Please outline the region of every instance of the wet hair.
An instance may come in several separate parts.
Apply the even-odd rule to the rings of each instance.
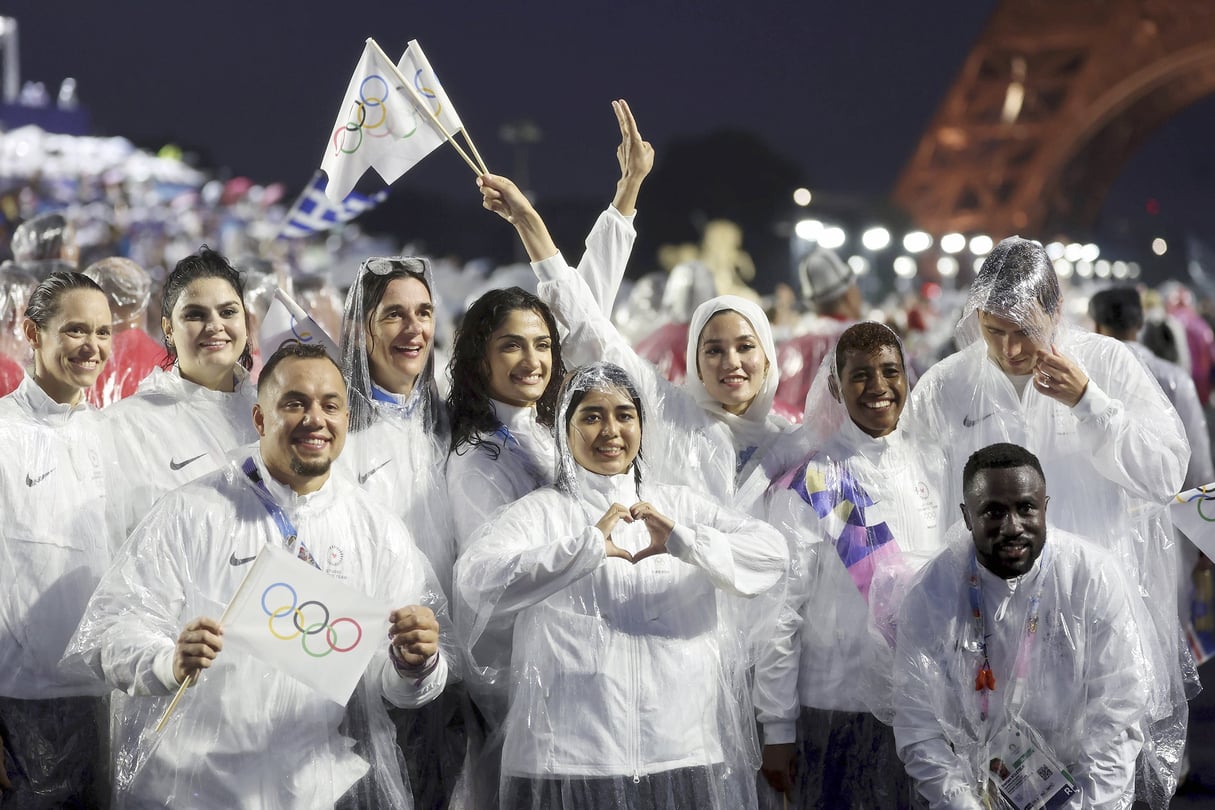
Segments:
[[[59,312],[61,299],[64,294],[76,290],[93,290],[105,296],[104,292],[98,284],[88,277],[78,272],[55,272],[39,283],[30,294],[24,314],[28,318],[40,329],[45,329],[53,317]]]
[[[483,441],[477,433],[495,431],[501,425],[490,404],[488,353],[489,338],[506,320],[510,313],[517,311],[533,311],[544,320],[552,340],[551,374],[547,387],[536,404],[538,422],[548,427],[553,427],[560,382],[565,374],[556,322],[549,308],[536,296],[518,287],[488,291],[469,308],[456,334],[449,366],[450,390],[447,401],[451,425],[451,452],[459,452],[462,447],[484,445],[496,460],[501,449],[496,443]]]
[[[1092,296],[1089,303],[1089,314],[1095,323],[1120,335],[1130,332],[1136,332],[1143,326],[1144,320],[1142,303],[1138,292],[1134,287],[1121,286],[1100,290]]]
[[[197,252],[180,260],[164,282],[161,303],[162,317],[171,319],[174,308],[183,291],[194,281],[205,278],[217,278],[227,282],[233,289],[244,311],[244,286],[238,272],[222,254],[204,245]],[[253,365],[251,343],[247,334],[245,347],[237,362],[247,370],[251,370]],[[167,355],[164,368],[170,368],[177,360],[176,349],[165,336],[163,340]]]
[[[1143,327],[1141,335],[1141,342],[1156,356],[1175,364],[1180,364],[1180,353],[1176,336],[1168,324],[1162,321],[1149,321]]]
[[[278,365],[286,359],[325,359],[334,365],[338,372],[338,376],[342,378],[341,369],[322,344],[304,344],[295,340],[287,340],[282,343],[270,356],[265,362],[258,377],[257,389],[259,394],[268,386]]]
[[[1021,446],[1009,443],[997,443],[983,448],[975,452],[968,458],[963,471],[963,493],[968,492],[975,477],[980,471],[994,469],[1013,469],[1023,467],[1032,467],[1045,484],[1045,476],[1038,458],[1032,453]]]
[[[568,440],[571,421],[578,407],[588,393],[597,390],[616,390],[625,394],[631,401],[636,411],[640,431],[644,436],[644,411],[641,397],[635,385],[625,370],[618,366],[607,362],[596,362],[579,368],[571,373],[561,387],[560,396],[562,422],[558,445],[561,450],[561,458],[557,486],[565,491],[573,491],[573,471],[565,469],[567,464],[578,464],[573,459]],[[636,486],[640,489],[642,477],[639,462],[643,459],[640,446],[632,465]],[[564,458],[568,452],[570,459]]]
[[[61,259],[65,241],[65,235],[68,231],[68,222],[61,213],[45,213],[25,221],[14,230],[10,245],[15,262],[35,262]]]
[[[903,355],[902,346],[896,334],[888,327],[877,322],[868,321],[855,324],[844,331],[838,339],[835,356],[836,376],[842,376],[848,352],[858,352],[868,355],[874,354],[883,347],[889,347],[895,350],[905,371],[905,359]]]
[[[984,261],[971,288],[985,291],[985,300],[979,302],[979,308],[996,315],[1009,314],[1016,316],[1023,315],[1028,301],[1036,301],[1044,313],[1052,316],[1060,310],[1061,292],[1053,265],[1045,250],[1039,243],[1018,237],[1009,237],[998,243]]]

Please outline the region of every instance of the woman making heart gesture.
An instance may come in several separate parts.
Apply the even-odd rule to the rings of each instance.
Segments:
[[[456,567],[457,615],[473,659],[483,673],[510,679],[511,702],[503,728],[501,806],[512,810],[562,808],[733,808],[754,806],[754,723],[746,686],[746,628],[739,619],[743,603],[777,586],[788,563],[785,542],[770,526],[713,503],[689,489],[643,478],[643,435],[663,431],[662,422],[649,423],[635,384],[620,367],[598,362],[576,370],[561,389],[556,425],[559,454],[556,484],[527,494],[478,531]]]

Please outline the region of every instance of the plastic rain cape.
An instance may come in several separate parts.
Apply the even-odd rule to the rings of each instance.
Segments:
[[[1151,771],[1163,780],[1155,792],[1167,795],[1173,791],[1187,717],[1186,690],[1196,684],[1192,656],[1181,640],[1177,611],[1177,549],[1165,507],[1182,483],[1190,454],[1180,422],[1158,385],[1126,346],[1110,338],[1081,332],[1060,321],[1061,301],[1054,270],[1039,244],[1015,237],[1002,241],[989,256],[970,291],[957,332],[961,351],[930,368],[915,387],[906,428],[917,435],[934,438],[946,457],[945,504],[961,504],[961,470],[972,452],[1000,441],[1022,445],[1039,457],[1045,473],[1052,525],[1091,539],[1113,553],[1125,570],[1138,572],[1137,587],[1153,620],[1144,642],[1158,646],[1152,657],[1178,662],[1170,671],[1172,714],[1156,717],[1144,756],[1157,761]],[[1040,392],[1028,366],[1023,374],[1005,374],[985,340],[979,317],[987,311],[1017,326],[1039,351],[1053,349],[1078,365],[1090,380],[1081,399],[1073,408]]]
[[[774,599],[770,591],[785,575],[786,543],[773,529],[687,489],[653,482],[646,467],[639,485],[632,470],[617,476],[598,476],[577,466],[563,439],[557,487],[546,487],[525,496],[483,527],[456,565],[457,622],[483,677],[510,681],[510,708],[503,726],[502,803],[503,808],[652,806],[666,808],[734,808],[752,806],[758,754],[747,684],[748,640],[753,629],[738,622],[747,597]],[[595,525],[613,502],[628,506],[644,500],[677,523],[664,553],[637,563],[606,557],[604,537]],[[596,387],[633,394],[638,390],[620,368],[595,363],[574,373],[562,391],[557,424],[566,425],[572,392]],[[618,522],[612,531],[613,542],[634,553],[652,543],[643,522]],[[641,391],[642,456],[648,457],[664,425]]]
[[[1154,718],[1171,711],[1169,670],[1176,661],[1159,657],[1159,649],[1144,643],[1151,622],[1133,584],[1124,577],[1116,557],[1071,534],[1049,528],[1043,553],[1029,573],[1014,580],[1001,580],[980,566],[974,567],[995,690],[987,693],[975,690],[982,653],[970,599],[974,544],[968,531],[957,523],[947,538],[948,549],[928,563],[911,588],[900,615],[895,669],[895,731],[900,754],[931,806],[977,807],[978,786],[988,781],[990,760],[1012,761],[1012,730],[1027,726],[1037,733],[1085,793],[1084,807],[1128,807],[1136,784],[1158,784],[1164,775],[1150,772],[1160,764],[1147,756],[1135,762]],[[1167,807],[1168,796],[1150,792],[1140,797],[1156,808]],[[1033,599],[1039,599],[1034,633],[1028,633]],[[988,695],[987,719],[982,716],[983,694]],[[1025,673],[1018,685],[1015,672]]]
[[[236,452],[225,467],[166,495],[131,536],[93,596],[70,652],[113,687],[113,773],[117,807],[197,805],[250,808],[331,807],[343,795],[360,807],[412,807],[385,702],[409,706],[430,699],[443,687],[441,675],[421,685],[396,675],[386,645],[376,653],[348,706],[338,706],[295,680],[245,655],[222,652],[185,696],[161,735],[153,730],[175,691],[170,687],[173,644],[186,623],[198,615],[219,618],[246,570],[234,561],[254,557],[265,543],[284,544],[284,537],[240,465],[248,458],[260,458],[254,446]],[[271,480],[267,485],[321,569],[376,598],[398,606],[424,604],[440,618],[443,642],[450,642],[445,601],[432,572],[399,520],[378,508],[355,484],[335,470],[321,490],[301,498]]]

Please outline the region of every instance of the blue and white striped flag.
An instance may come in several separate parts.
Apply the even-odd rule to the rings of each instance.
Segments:
[[[340,204],[333,202],[325,196],[326,177],[318,171],[290,210],[280,231],[280,237],[297,238],[325,232],[348,222],[374,207],[388,197],[386,188],[370,196],[351,191]]]

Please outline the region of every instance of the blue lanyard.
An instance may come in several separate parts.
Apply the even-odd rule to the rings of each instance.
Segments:
[[[291,545],[298,542],[298,549],[297,556],[302,560],[310,564],[319,570],[320,566],[302,541],[298,541],[298,531],[279,504],[274,501],[259,472],[253,459],[249,456],[242,466],[242,470],[253,484],[255,493],[276,524],[289,551]]]

